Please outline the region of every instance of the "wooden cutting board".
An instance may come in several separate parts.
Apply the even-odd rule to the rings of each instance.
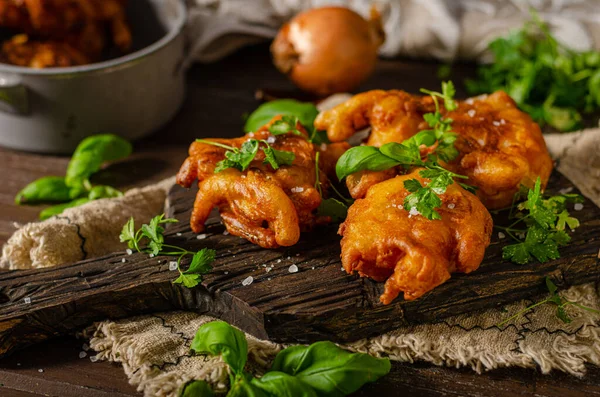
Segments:
[[[263,249],[237,237],[223,234],[225,229],[216,216],[209,220],[205,239],[198,240],[187,225],[196,191],[174,186],[168,194],[168,215],[181,220],[166,231],[166,241],[193,250],[209,247],[218,250],[213,271],[205,277],[202,285],[191,290],[171,283],[177,273],[169,270],[169,257],[153,257],[143,254],[127,255],[123,250],[103,257],[54,268],[0,273],[0,356],[53,336],[73,332],[98,320],[122,318],[145,313],[178,309],[206,313],[223,319],[258,337],[280,342],[311,342],[324,339],[345,342],[383,333],[400,326],[436,321],[449,316],[497,306],[543,293],[545,276],[550,276],[560,288],[599,280],[600,209],[586,199],[583,210],[575,213],[582,225],[572,235],[573,243],[561,249],[562,258],[545,264],[533,263],[522,266],[503,261],[500,250],[507,240],[499,241],[496,232],[480,269],[469,275],[453,275],[449,281],[416,301],[397,300],[385,307],[378,299],[383,290],[383,284],[349,275],[341,270],[339,238],[336,225],[304,234],[296,246],[272,250]],[[556,171],[550,181],[548,191],[553,192],[574,186]],[[497,214],[494,221],[501,223],[506,214]],[[290,265],[298,266],[298,272],[289,272]],[[249,276],[253,281],[248,285],[242,284]]]

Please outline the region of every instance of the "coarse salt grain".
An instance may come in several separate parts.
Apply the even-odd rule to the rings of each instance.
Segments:
[[[173,271],[176,270],[177,270],[178,266],[176,261],[170,261],[169,264],[169,270]]]
[[[133,251],[131,249],[127,249],[126,252],[128,255],[132,255]]]
[[[228,271],[224,271],[225,276],[226,275],[230,273]]]
[[[471,110],[468,110],[467,115],[468,113],[469,117],[474,117],[476,113],[477,112],[473,109],[469,109]]]
[[[298,257],[300,256],[300,253],[296,253],[295,256]]]
[[[269,136],[266,141],[270,144],[275,143],[276,139],[274,136]]]
[[[81,359],[86,357],[87,355],[88,354],[84,351],[81,351],[79,354],[79,358]]]
[[[176,236],[182,236],[182,234],[183,233],[180,232],[176,233]]]
[[[323,142],[320,146],[320,150],[323,151],[325,151],[327,149],[327,145],[324,143]]]
[[[498,234],[498,238],[500,239],[504,239],[506,236],[503,232],[499,232]]]
[[[242,283],[243,286],[247,286],[251,284],[254,280],[252,276],[249,276],[243,280]]]
[[[341,270],[342,271],[344,271],[344,267],[342,265]]]
[[[453,203],[451,203],[447,205],[448,209],[453,209],[455,208],[455,204]]]
[[[24,297],[24,302],[25,304],[29,304],[31,303],[31,299],[30,297],[26,297],[25,299]]]
[[[124,263],[127,261],[125,258],[122,258],[121,262]]]
[[[82,350],[87,351],[90,349],[89,345],[85,343],[82,346]]]
[[[313,270],[316,268],[313,266],[310,268]]]
[[[254,135],[254,132],[251,132],[249,133],[248,134],[249,137],[254,137],[255,133]]]
[[[272,267],[268,267],[266,268],[265,269],[265,270],[267,273],[271,271],[273,268]]]
[[[493,121],[493,125],[496,126],[500,126],[500,122],[496,121]]]
[[[295,187],[290,189],[292,193],[299,193],[304,191],[304,188],[302,187]]]
[[[570,193],[573,189],[573,187],[569,187],[567,188],[566,188],[559,190],[560,195],[561,194],[565,194]]]
[[[229,233],[226,229],[222,234],[226,236],[230,234]]]
[[[272,278],[268,277],[270,278],[267,278],[268,281],[271,281]]]
[[[574,210],[579,211],[581,211],[584,207],[585,206],[581,203],[576,203],[574,206]]]
[[[501,119],[500,121],[500,125],[501,123],[502,125],[506,124],[506,123],[505,119]]]
[[[292,265],[288,268],[288,270],[290,273],[294,273],[298,272],[299,269],[298,269],[297,265],[294,264]]]
[[[152,252],[150,255],[149,253],[149,257],[152,258],[155,256]]]
[[[45,371],[42,369],[38,369],[39,374],[40,373],[43,373]]]
[[[282,261],[282,259],[279,259],[278,258],[277,263],[281,263]]]
[[[93,356],[91,356],[89,357],[91,362],[95,363],[96,362],[99,360],[97,356],[95,355]]]
[[[409,217],[420,215],[420,212],[415,208],[417,207],[412,207],[409,212]]]
[[[195,237],[199,240],[205,239],[208,236],[205,234],[200,234]]]

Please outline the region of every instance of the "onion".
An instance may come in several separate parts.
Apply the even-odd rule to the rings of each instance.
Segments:
[[[342,7],[325,7],[309,10],[299,14],[281,28],[271,46],[271,51],[276,67],[285,74],[301,89],[323,97],[338,92],[349,91],[356,87],[373,72],[377,59],[377,52],[385,37],[381,24],[379,13],[375,9],[371,9],[371,17],[369,22],[353,11]]]

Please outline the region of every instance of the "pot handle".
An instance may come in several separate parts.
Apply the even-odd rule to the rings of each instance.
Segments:
[[[22,84],[19,77],[15,76],[0,75],[0,110],[6,112],[24,115],[29,113],[29,104],[27,88]]]

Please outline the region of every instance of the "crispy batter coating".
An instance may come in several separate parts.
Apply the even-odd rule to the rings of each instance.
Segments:
[[[322,201],[321,196],[315,187],[316,175],[316,147],[306,139],[308,135],[301,125],[296,126],[305,136],[298,136],[291,133],[272,137],[267,127],[279,117],[257,131],[236,139],[209,139],[213,141],[239,148],[249,139],[267,140],[274,149],[295,153],[295,158],[292,164],[288,166],[284,165],[275,171],[270,165],[263,164],[264,154],[261,149],[248,169],[244,172],[231,168],[215,173],[216,163],[224,159],[225,149],[195,141],[190,147],[189,156],[183,164],[177,176],[177,183],[188,188],[197,178],[199,188],[190,223],[192,230],[197,233],[201,232],[212,209],[218,207],[224,223],[231,234],[239,236],[265,248],[275,248],[281,246],[291,246],[298,241],[301,231],[309,230],[317,224],[330,222],[330,218],[316,215],[316,210]],[[332,169],[343,148],[348,146],[337,144],[329,150],[324,146],[320,161],[321,167]],[[324,172],[319,172],[320,178],[324,193],[327,189],[327,177]]]
[[[469,183],[479,188],[477,195],[489,209],[495,209],[508,206],[521,184],[531,188],[539,175],[545,188],[553,166],[539,126],[526,114],[520,111],[513,100],[505,92],[499,91],[493,94],[460,101],[457,111],[448,112],[442,107],[443,116],[453,119],[452,128],[459,136],[455,144],[460,153],[459,157],[447,166],[452,171],[469,177]],[[432,98],[412,95],[396,90],[387,91],[375,90],[356,95],[346,102],[320,114],[315,121],[316,128],[327,130],[329,139],[334,142],[345,140],[361,129],[371,126],[371,133],[366,143],[373,146],[380,146],[389,142],[401,142],[422,130],[429,128],[423,119],[423,114],[436,111]],[[370,181],[358,181],[356,176],[353,181],[348,179],[349,189],[353,191],[352,185],[361,185],[357,198],[365,195]],[[382,174],[375,178],[371,175],[375,182],[381,181]]]
[[[427,180],[420,177],[417,169],[410,174],[395,177],[372,186],[364,199],[359,199],[350,207],[347,219],[340,227],[343,267],[349,273],[357,272],[363,277],[369,277],[379,282],[385,281],[385,292],[380,298],[382,303],[389,304],[403,291],[405,300],[414,300],[449,279],[452,272],[468,273],[478,268],[484,256],[485,249],[489,246],[492,229],[491,215],[476,197],[455,183],[447,187],[446,193],[441,195],[443,205],[439,210],[442,220],[429,220],[419,215],[412,215],[401,206],[409,193],[404,187],[404,181],[415,178],[422,183]]]
[[[129,51],[132,41],[131,32],[126,21],[125,8],[125,0],[0,0],[0,26],[20,32],[11,39],[4,42],[2,48],[2,60],[9,63],[36,68],[74,66],[90,63],[99,60],[107,44],[106,33],[108,30],[113,42],[122,53]]]

